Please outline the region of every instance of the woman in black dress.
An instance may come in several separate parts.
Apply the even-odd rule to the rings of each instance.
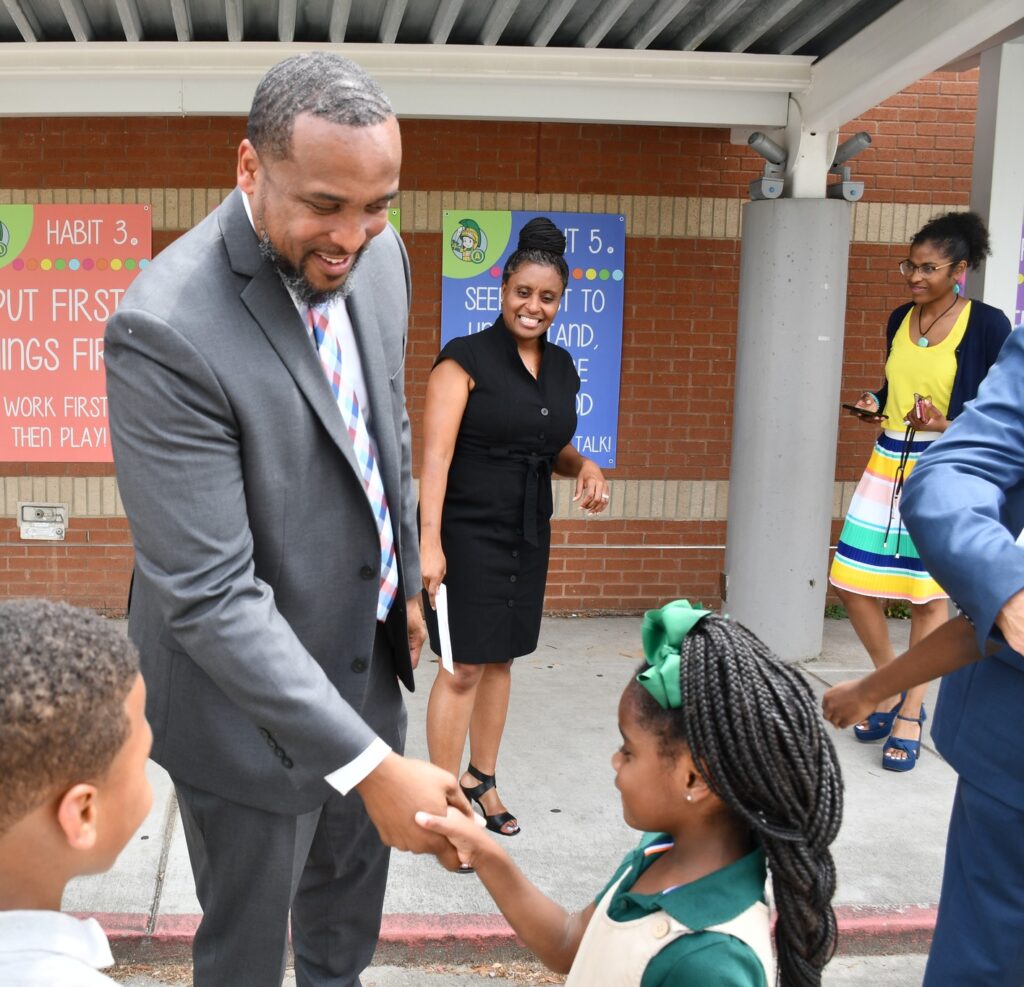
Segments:
[[[512,659],[533,652],[538,640],[549,554],[552,473],[576,478],[575,499],[583,510],[598,514],[610,498],[601,469],[571,445],[576,426],[575,398],[581,384],[568,351],[545,340],[568,281],[564,237],[548,218],[536,218],[525,225],[502,274],[501,316],[490,329],[450,341],[438,356],[428,383],[424,419],[424,456],[420,479],[420,552],[431,648],[441,654],[434,598],[442,580],[446,585],[454,675],[439,667],[428,705],[427,738],[430,761],[458,775],[468,733],[471,763],[459,781],[468,797],[478,802],[490,829],[508,837],[519,832],[518,822],[497,797],[494,774],[509,701]]]

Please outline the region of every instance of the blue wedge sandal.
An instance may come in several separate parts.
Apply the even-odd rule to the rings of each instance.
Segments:
[[[899,715],[895,718],[908,722],[918,723],[919,729],[918,740],[912,740],[890,736],[883,748],[882,767],[888,770],[899,772],[906,772],[912,770],[915,766],[919,756],[921,740],[923,733],[923,724],[927,718],[925,706],[921,704],[920,716],[916,718]],[[893,757],[891,751],[899,750],[905,753],[906,757]]]
[[[899,713],[906,698],[906,692],[902,692],[895,706],[887,712],[872,712],[866,719],[868,727],[862,727],[858,724],[854,726],[854,734],[857,740],[864,743],[871,742],[885,738],[890,734],[895,718]]]

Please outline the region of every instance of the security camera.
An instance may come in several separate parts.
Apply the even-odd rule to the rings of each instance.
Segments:
[[[762,132],[756,130],[748,137],[748,145],[766,160],[762,177],[749,182],[749,193],[752,200],[776,199],[781,196],[784,186],[784,173],[787,156],[786,150]]]
[[[748,137],[748,145],[761,156],[771,163],[778,166],[784,166],[787,159],[787,151],[761,131],[755,131]]]
[[[837,168],[872,144],[872,139],[868,133],[863,131],[855,134],[838,146],[831,168]]]
[[[840,176],[840,181],[828,185],[826,189],[827,197],[853,202],[863,197],[864,183],[851,180],[851,169],[845,163],[873,143],[870,136],[867,132],[858,132],[838,146],[829,172]]]

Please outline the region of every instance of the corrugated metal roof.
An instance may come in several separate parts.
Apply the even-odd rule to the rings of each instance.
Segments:
[[[545,47],[804,55],[824,57],[897,4],[900,0],[275,0],[0,0],[0,43],[157,41],[340,42],[363,44],[455,44],[494,47]]]

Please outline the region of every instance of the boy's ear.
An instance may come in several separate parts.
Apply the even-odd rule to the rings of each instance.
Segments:
[[[97,836],[97,789],[93,784],[79,783],[68,789],[60,798],[57,810],[58,822],[70,847],[76,850],[91,850],[95,844]]]

